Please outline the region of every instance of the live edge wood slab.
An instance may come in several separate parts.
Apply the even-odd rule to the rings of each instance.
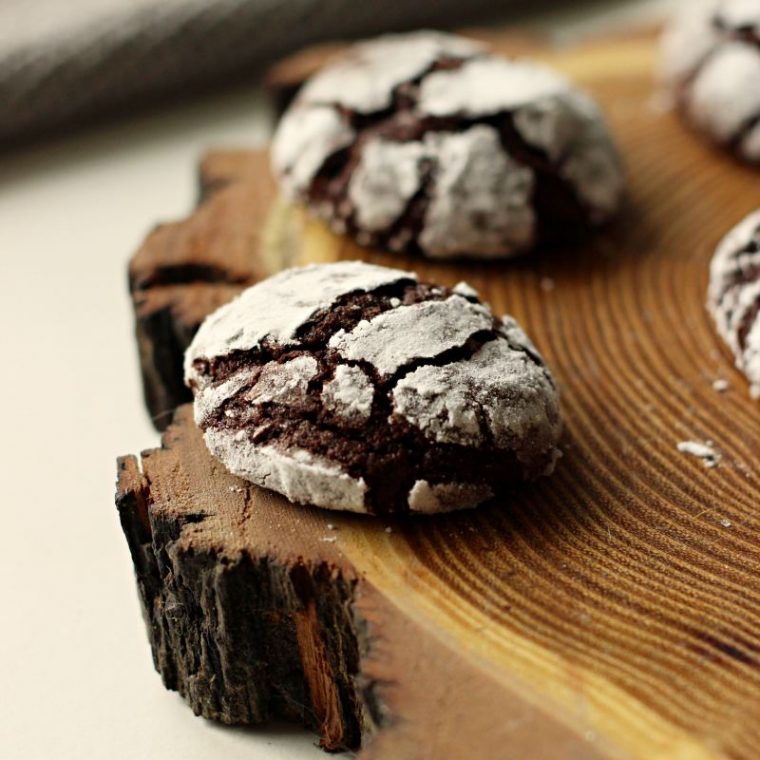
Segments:
[[[584,246],[544,251],[537,257],[504,264],[442,264],[362,250],[276,202],[264,152],[215,153],[202,164],[203,200],[190,219],[154,231],[131,264],[131,279],[151,409],[163,414],[184,398],[179,371],[180,354],[202,317],[249,283],[285,264],[353,257],[416,268],[420,274],[450,284],[466,277],[498,311],[510,311],[525,325],[560,379],[567,430],[557,474],[509,500],[464,514],[391,523],[297,507],[226,473],[206,452],[187,405],[179,410],[159,449],[119,460],[118,508],[134,562],[156,666],[168,687],[179,690],[197,713],[227,722],[248,723],[275,717],[302,721],[319,733],[326,749],[362,745],[367,758],[756,758],[760,747],[760,509],[757,474],[760,457],[760,411],[715,335],[704,307],[707,265],[718,237],[760,202],[759,176],[700,143],[653,103],[654,41],[645,35],[563,52],[534,51],[578,80],[601,101],[621,143],[629,167],[631,194],[624,218]],[[724,458],[714,470],[675,451],[685,439],[713,440]],[[710,385],[719,376],[730,380],[729,391],[720,395]]]

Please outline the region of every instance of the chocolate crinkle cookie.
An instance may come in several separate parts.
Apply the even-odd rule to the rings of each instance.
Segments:
[[[744,372],[750,383],[751,396],[760,399],[760,209],[747,217],[731,231],[720,243],[711,264],[708,304],[720,334],[730,347],[734,355],[737,368]]]
[[[530,248],[541,240],[573,233],[609,219],[619,208],[624,184],[621,163],[599,109],[591,99],[552,70],[532,63],[495,57],[471,40],[434,32],[387,36],[356,45],[306,83],[279,125],[273,143],[273,164],[286,198],[304,203],[339,234],[347,233],[363,245],[374,245],[394,251],[418,252],[436,258],[465,256],[485,258],[507,257]]]
[[[561,430],[558,394],[553,378],[527,336],[511,317],[496,318],[466,283],[450,289],[417,281],[415,274],[354,261],[289,269],[254,286],[207,318],[186,353],[186,380],[194,395],[194,413],[209,449],[232,473],[278,492],[297,503],[376,514],[440,512],[472,507],[525,481],[551,473],[559,453],[556,446]]]
[[[664,36],[662,73],[677,105],[689,121],[714,141],[731,149],[739,158],[752,163],[760,163],[760,0],[703,0],[684,4],[684,11],[674,21]]]

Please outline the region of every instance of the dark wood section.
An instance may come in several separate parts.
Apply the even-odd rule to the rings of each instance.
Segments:
[[[148,237],[129,263],[129,283],[135,314],[135,325],[146,403],[156,428],[164,429],[170,420],[173,409],[192,397],[182,381],[182,360],[184,351],[206,315],[278,267],[268,263],[262,255],[262,235],[275,192],[266,153],[230,152],[208,154],[201,165],[199,175],[199,205],[193,215],[183,222],[158,225]]]

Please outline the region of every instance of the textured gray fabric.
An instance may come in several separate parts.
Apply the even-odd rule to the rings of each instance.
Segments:
[[[481,21],[488,12],[500,11],[517,0],[275,0],[0,0],[0,141],[29,137],[104,111],[188,87],[222,80],[235,74],[256,72],[264,65],[304,45],[333,38],[350,38],[393,30]]]

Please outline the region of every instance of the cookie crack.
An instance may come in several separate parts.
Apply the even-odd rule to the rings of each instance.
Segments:
[[[302,107],[328,107],[334,109],[356,134],[353,144],[331,155],[311,179],[304,196],[318,205],[322,202],[336,210],[328,215],[336,231],[358,238],[361,233],[369,244],[383,245],[393,250],[407,248],[416,253],[423,253],[418,241],[419,232],[424,226],[423,216],[436,172],[435,159],[431,156],[423,157],[420,167],[419,189],[406,203],[400,215],[385,228],[368,232],[356,221],[357,212],[349,198],[350,182],[368,143],[379,140],[401,144],[422,143],[428,134],[460,134],[476,126],[485,125],[496,130],[505,153],[520,166],[533,170],[535,178],[531,203],[540,219],[549,212],[556,220],[552,228],[559,235],[566,235],[569,229],[576,229],[590,207],[570,180],[561,175],[561,169],[573,149],[570,145],[558,159],[552,159],[542,147],[532,145],[520,135],[514,124],[514,115],[519,107],[504,109],[489,115],[468,116],[464,115],[435,116],[417,112],[420,86],[429,75],[444,70],[455,70],[474,60],[489,58],[485,52],[462,57],[443,56],[434,61],[414,78],[399,84],[392,90],[390,103],[386,108],[364,112],[344,107],[339,102],[326,100],[305,101]],[[542,239],[551,241],[556,235],[544,229]]]
[[[433,356],[417,358],[404,364],[390,375],[382,375],[371,362],[361,359],[344,359],[337,350],[326,347],[316,351],[304,350],[292,351],[282,354],[278,359],[257,357],[256,364],[242,363],[237,371],[253,370],[262,368],[272,361],[283,363],[302,356],[313,358],[317,362],[318,370],[316,375],[307,382],[307,392],[317,405],[314,409],[300,409],[298,417],[322,426],[325,418],[329,419],[332,415],[323,411],[319,402],[325,383],[334,376],[335,369],[340,365],[360,368],[368,378],[373,388],[373,410],[383,397],[388,398],[388,407],[383,410],[388,417],[393,413],[391,395],[398,382],[407,375],[424,366],[444,366],[454,362],[470,359],[486,343],[502,337],[494,325],[492,329],[478,331],[470,335],[463,344],[449,348]],[[204,420],[204,424],[219,429],[238,426],[234,423],[235,416],[229,414],[242,404],[245,397],[260,381],[260,374],[254,373],[249,381],[240,386],[233,394],[218,405]],[[289,404],[268,401],[255,404],[263,408],[290,408]],[[237,373],[233,371],[214,383],[213,387],[217,388]],[[350,430],[350,426],[334,425],[336,431]]]
[[[388,505],[403,502],[416,481],[422,477],[432,483],[471,482],[470,473],[480,466],[479,458],[485,457],[496,471],[502,466],[506,477],[515,477],[518,465],[512,451],[495,449],[490,436],[486,435],[479,446],[439,442],[405,420],[394,416],[392,389],[400,379],[420,366],[443,366],[451,362],[471,358],[483,344],[491,340],[505,339],[495,328],[474,333],[464,344],[442,352],[436,356],[410,362],[390,376],[381,376],[374,366],[363,360],[343,360],[328,348],[320,356],[310,351],[300,353],[317,358],[321,370],[310,383],[308,402],[296,408],[272,401],[259,404],[245,420],[228,417],[225,412],[245,404],[242,389],[227,401],[206,423],[207,427],[248,431],[249,440],[257,445],[271,445],[282,451],[295,447],[309,451],[313,456],[336,462],[349,476],[364,479],[367,486],[366,501],[368,512],[383,513]],[[360,427],[347,425],[320,405],[318,392],[339,363],[360,367],[367,375],[374,390],[373,404],[369,419]],[[442,458],[449,464],[443,470],[433,463]],[[479,419],[483,430],[487,429],[486,418],[481,414]]]
[[[449,348],[431,357],[420,357],[409,362],[400,367],[386,379],[381,380],[382,389],[389,397],[399,382],[408,375],[423,367],[441,367],[455,362],[468,360],[472,358],[482,346],[491,341],[499,338],[499,333],[493,328],[489,330],[481,330],[471,334],[463,344]]]
[[[370,111],[362,111],[348,108],[334,100],[311,100],[303,103],[303,108],[330,108],[340,115],[343,122],[358,135],[354,144],[338,150],[328,156],[313,177],[303,195],[330,195],[339,202],[346,200],[348,183],[346,176],[350,177],[358,161],[364,142],[386,129],[403,130],[403,120],[398,115],[411,113],[417,103],[417,90],[424,79],[436,71],[459,69],[468,61],[484,57],[485,53],[476,53],[468,57],[443,56],[435,60],[412,79],[395,86],[391,93],[391,102],[386,108]],[[397,137],[400,142],[416,139],[416,130],[410,121],[411,130]],[[335,182],[341,186],[336,192],[328,191]]]
[[[760,278],[760,264],[755,264],[745,268],[737,268],[731,278],[727,283],[717,299],[717,305],[722,306],[727,296],[732,292],[756,281]]]
[[[758,297],[745,313],[736,329],[737,343],[741,353],[744,354],[748,346],[748,337],[756,322],[760,313],[760,297]]]
[[[737,27],[728,25],[717,12],[712,18],[711,23],[714,29],[722,35],[724,41],[729,41],[742,42],[760,48],[760,29],[758,29],[752,24]]]
[[[368,291],[347,293],[337,299],[329,306],[317,312],[296,331],[295,338],[305,345],[312,345],[316,348],[326,348],[331,338],[340,331],[350,332],[362,321],[371,319],[394,308],[393,299],[397,299],[402,305],[410,305],[427,300],[440,300],[441,296],[433,291],[442,290],[415,282],[411,277]]]
[[[482,52],[462,57],[447,55],[443,55],[437,58],[418,73],[415,77],[395,85],[392,90],[389,105],[381,109],[365,111],[357,109],[348,108],[339,101],[335,100],[310,100],[304,101],[303,106],[309,108],[331,108],[338,112],[346,124],[357,132],[361,132],[374,127],[392,117],[400,111],[412,110],[417,104],[417,90],[424,80],[432,74],[441,71],[452,71],[460,68],[471,61],[488,57]]]
[[[760,252],[760,225],[754,232],[749,242],[732,255],[727,268],[731,271],[730,277],[726,277],[723,287],[716,297],[716,306],[724,308],[724,302],[730,293],[760,279],[760,262],[751,262],[745,266],[744,257],[753,256]],[[728,308],[726,312],[729,319],[734,310]]]
[[[451,117],[415,116],[414,122],[409,120],[410,109],[392,112],[386,120],[368,127],[338,161],[341,167],[331,164],[313,177],[308,194],[335,207],[346,232],[355,237],[362,233],[372,242],[396,250],[407,247],[414,253],[423,253],[418,241],[419,231],[424,227],[424,213],[434,185],[438,164],[433,155],[423,157],[418,166],[420,186],[391,224],[370,234],[363,231],[356,218],[357,212],[349,198],[350,182],[363,154],[366,144],[377,139],[402,145],[414,142],[422,144],[428,135],[461,134],[477,126],[488,126],[495,130],[505,153],[518,165],[533,170],[534,176],[531,204],[539,219],[550,212],[555,220],[552,231],[544,230],[544,239],[553,239],[576,227],[584,217],[583,209],[587,208],[572,182],[558,173],[572,150],[572,145],[555,161],[542,148],[530,145],[520,134],[514,124],[514,110],[505,110],[488,116],[466,117],[461,116]],[[400,240],[399,232],[405,233],[408,240]]]
[[[327,350],[330,339],[340,330],[351,331],[361,320],[370,319],[394,308],[394,299],[398,300],[399,304],[408,305],[428,300],[442,300],[450,296],[453,291],[449,289],[415,282],[412,278],[405,278],[369,291],[354,291],[342,295],[325,308],[316,312],[295,331],[294,338],[296,342],[291,345],[265,339],[256,347],[244,350],[234,349],[221,356],[199,357],[193,361],[193,367],[215,385],[225,381],[241,369],[264,364],[271,361],[283,362],[300,354]]]

